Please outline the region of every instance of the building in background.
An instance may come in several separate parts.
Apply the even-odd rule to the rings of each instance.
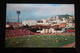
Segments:
[[[59,28],[65,28],[66,27],[66,23],[61,23],[60,25],[59,23]]]
[[[66,23],[66,28],[75,28],[75,23]]]
[[[22,24],[25,25],[27,24],[29,26],[38,24],[37,23],[37,21],[35,20],[25,20],[27,21],[22,21]]]
[[[8,27],[13,26],[13,28],[17,28],[23,26],[23,24],[22,23],[14,22],[9,22],[7,23],[6,21],[6,28],[10,28]]]
[[[41,19],[40,21],[42,22],[38,22],[37,25],[50,25],[50,22],[49,24],[47,19]]]

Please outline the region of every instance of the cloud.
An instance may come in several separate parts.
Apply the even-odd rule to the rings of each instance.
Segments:
[[[27,9],[27,10],[32,8],[35,7],[51,7],[47,4],[7,4],[7,10],[23,10]]]
[[[55,13],[58,13],[58,14],[61,13],[63,11],[63,15],[64,13],[71,13],[71,12],[74,13],[74,5],[73,4],[60,4],[59,6],[52,6],[51,4],[7,4],[7,10],[11,11],[10,10],[17,11],[17,10],[20,10],[20,11],[26,10],[26,11],[36,11],[34,13],[36,12],[36,13],[44,14],[45,13],[49,14],[50,13],[50,14],[54,12],[54,15]],[[62,9],[64,9],[62,10]],[[58,12],[59,12],[59,13]]]
[[[21,15],[20,13],[21,18],[23,18],[23,20],[28,19],[26,18],[31,19],[37,19],[39,16],[39,20],[41,17],[52,16],[64,14],[67,14],[74,15],[74,4],[57,4],[59,5],[53,4],[9,4],[8,2],[7,7],[6,9],[8,13],[9,12],[11,11],[12,12],[6,15],[9,17],[11,17],[13,13],[14,15],[12,16],[17,16],[16,15],[16,11],[19,10],[21,11]],[[9,15],[11,14],[11,16]]]

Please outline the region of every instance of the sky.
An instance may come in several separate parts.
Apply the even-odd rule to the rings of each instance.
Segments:
[[[20,23],[21,21],[30,20],[34,20],[47,19],[49,17],[54,17],[58,15],[66,15],[64,14],[74,15],[74,4],[15,4],[7,3],[6,6],[6,21],[13,22],[17,22],[18,18],[18,13],[17,15],[16,11],[20,11],[21,12],[19,17]]]

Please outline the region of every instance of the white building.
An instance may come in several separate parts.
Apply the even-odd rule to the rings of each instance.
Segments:
[[[47,23],[47,20],[46,19],[42,19],[43,23]]]
[[[44,33],[63,33],[65,30],[65,28],[60,29],[62,30],[57,30],[57,31],[53,28],[48,28],[50,29],[45,28],[47,29],[37,30],[37,32]]]
[[[22,21],[23,26],[24,25],[28,24],[27,25],[31,26],[32,25],[36,25],[37,23],[37,21],[35,20],[25,20],[27,21]]]
[[[75,28],[75,23],[66,23],[66,28]]]
[[[73,20],[75,20],[74,16],[69,16],[68,21],[69,23],[73,23]]]
[[[56,19],[52,21],[48,21],[48,23],[56,24],[67,23],[67,20],[63,18],[61,19],[63,20],[61,20],[57,18],[58,19]]]
[[[41,19],[42,22],[41,23],[37,23],[37,25],[50,25],[50,23],[48,23],[46,19]]]
[[[67,23],[69,21],[65,18],[62,18],[62,20],[60,20],[60,23]]]

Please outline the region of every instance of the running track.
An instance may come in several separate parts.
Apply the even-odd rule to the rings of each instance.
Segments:
[[[75,46],[75,42],[62,46],[60,47],[62,48],[71,48],[74,44]]]

